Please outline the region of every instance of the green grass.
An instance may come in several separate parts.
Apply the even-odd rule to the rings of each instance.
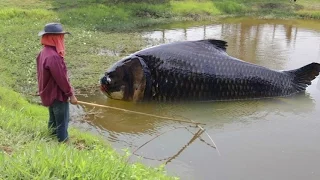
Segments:
[[[97,179],[174,179],[167,176],[162,168],[149,168],[139,163],[131,164],[126,162],[130,154],[126,151],[125,155],[120,155],[116,152],[105,142],[99,138],[79,131],[75,129],[71,129],[71,136],[72,144],[59,144],[54,138],[50,137],[47,131],[47,124],[48,112],[46,108],[34,104],[30,104],[20,95],[6,88],[0,87],[0,179]]]
[[[50,8],[52,7],[50,3],[48,3],[44,0],[22,0],[24,1],[18,0],[1,0],[0,5],[3,8],[15,8],[32,9],[39,9],[39,8],[43,9]]]
[[[281,18],[279,19],[286,18],[306,18],[319,19],[318,13],[320,10],[320,0],[312,0],[298,1],[295,3],[291,2],[288,0],[229,0],[212,0],[219,11],[223,14],[235,16],[250,16],[268,18],[276,18],[274,19]]]
[[[304,1],[299,1],[299,4],[303,6],[304,8],[300,10],[295,12],[295,14],[299,16],[300,18],[315,19],[320,19],[320,0],[306,0]]]
[[[220,12],[216,7],[214,3],[210,1],[196,1],[188,0],[186,1],[171,1],[170,3],[172,10],[173,13],[180,16],[186,16],[205,15],[211,15],[211,16],[215,15],[220,14]]]
[[[229,14],[234,14],[245,13],[247,10],[245,5],[244,4],[233,1],[223,1],[219,2],[216,2],[214,3],[219,10],[224,13]]]
[[[320,19],[320,11],[300,11],[296,13],[296,14],[302,18],[313,19]]]
[[[156,24],[162,21],[166,18],[173,16],[167,11],[168,5],[155,5],[131,3],[132,4],[120,4],[116,6],[114,5],[107,6],[102,4],[92,4],[94,5],[81,6],[77,8],[73,8],[66,10],[65,9],[57,11],[61,20],[62,24],[67,24],[71,26],[89,30],[108,31],[128,31],[132,32],[137,31],[138,28],[149,26]]]

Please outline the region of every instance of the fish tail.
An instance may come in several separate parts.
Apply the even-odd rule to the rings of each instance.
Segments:
[[[314,62],[300,68],[288,71],[284,71],[284,72],[294,76],[293,77],[295,78],[293,79],[294,87],[295,87],[297,91],[304,91],[308,85],[311,85],[311,81],[316,78],[317,75],[318,77],[320,70],[320,64]]]

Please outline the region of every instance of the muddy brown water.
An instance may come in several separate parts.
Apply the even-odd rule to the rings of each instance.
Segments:
[[[73,121],[73,125],[101,135],[110,142],[112,146],[121,152],[126,148],[132,152],[149,140],[156,138],[138,150],[131,160],[133,162],[139,161],[150,166],[156,166],[167,163],[165,167],[169,175],[177,176],[183,179],[218,179],[229,180],[250,179],[257,180],[282,179],[299,180],[303,179],[314,180],[320,179],[320,77],[314,80],[305,93],[287,98],[226,102],[190,103],[134,103],[118,101],[109,99],[100,93],[86,97],[79,97],[80,100],[132,110],[162,116],[190,119],[197,122],[205,123],[204,127],[216,144],[220,153],[212,147],[210,140],[205,134],[201,135],[202,140],[192,138],[198,129],[187,124],[114,110],[81,106],[87,113],[95,112],[96,115],[89,115],[86,122]],[[212,38],[226,40],[229,46],[227,52],[231,55],[249,62],[277,70],[294,69],[312,62],[320,62],[320,22],[308,20],[262,20],[241,18],[243,19],[224,19],[217,23],[189,24],[174,24],[145,32],[141,34],[152,43],[164,43],[183,40],[195,40],[207,38]]]

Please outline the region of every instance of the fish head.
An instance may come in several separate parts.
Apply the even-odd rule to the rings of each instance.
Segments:
[[[125,92],[128,85],[128,84],[124,76],[125,73],[123,68],[120,66],[112,66],[114,67],[106,71],[104,76],[100,79],[100,87],[102,92],[110,98],[114,99],[118,99],[120,100],[124,99]]]
[[[130,57],[121,60],[112,65],[105,73],[103,77],[100,79],[100,83],[101,91],[108,97],[112,99],[130,101],[140,101],[143,99],[145,86],[146,84],[146,80],[142,66],[138,57]]]

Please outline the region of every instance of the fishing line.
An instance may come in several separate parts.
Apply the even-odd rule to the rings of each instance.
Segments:
[[[125,109],[109,106],[103,105],[92,103],[81,101],[77,101],[79,105],[80,104],[94,106],[106,108],[116,110],[118,110],[126,112],[131,113],[142,115],[153,117],[157,118],[166,119],[179,122],[189,123],[197,125],[201,124],[204,125],[206,124],[202,123],[201,123],[189,121],[181,119],[174,118],[162,116],[154,115],[146,113],[139,112],[137,111],[133,111]]]
[[[78,104],[87,105],[93,106],[106,108],[116,110],[122,111],[135,114],[144,115],[146,116],[158,118],[170,120],[180,122],[195,124],[201,131],[202,129],[202,133],[205,133],[211,141],[215,147],[220,157],[221,155],[218,149],[218,148],[211,137],[201,125],[199,124],[204,125],[206,124],[202,123],[195,122],[191,120],[188,121],[188,120],[174,118],[162,116],[154,115],[146,113],[139,112],[137,111],[133,111],[125,109],[109,106],[97,104],[95,103],[91,103],[82,101],[78,101],[77,100]]]
[[[200,124],[204,125],[206,124],[202,123],[195,122],[191,120],[190,121],[179,119],[168,117],[154,115],[146,113],[139,112],[135,111],[131,111],[126,109],[119,108],[103,105],[92,103],[85,102],[83,101],[78,101],[78,104],[81,104],[94,106],[107,108],[116,110],[120,110],[126,112],[142,115],[153,117],[164,119],[172,120],[173,121],[189,123],[194,124],[201,130],[204,131],[200,134],[205,133],[211,141],[215,147],[219,155],[220,156],[221,156],[220,151],[218,149],[217,145],[216,145],[211,137],[201,125],[200,127]]]

